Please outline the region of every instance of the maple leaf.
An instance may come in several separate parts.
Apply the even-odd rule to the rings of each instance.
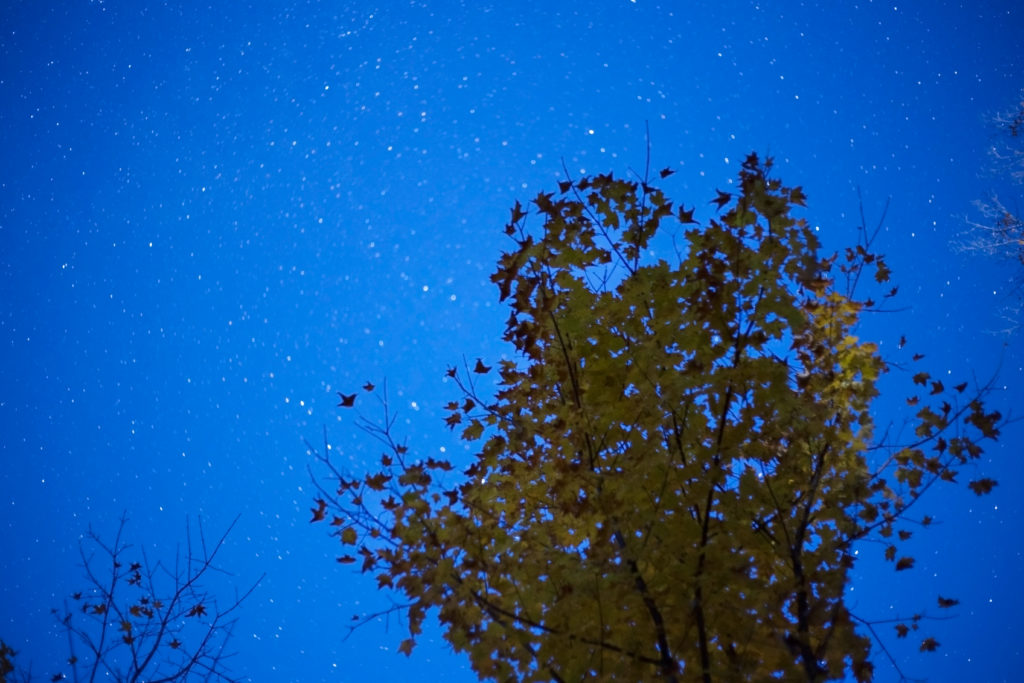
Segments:
[[[341,400],[338,405],[338,407],[353,407],[357,394],[346,395],[341,392],[336,392]]]
[[[484,426],[479,420],[473,419],[468,427],[463,430],[462,439],[470,441],[480,438],[483,432]]]
[[[384,473],[378,473],[374,475],[366,477],[365,482],[369,488],[375,491],[382,491],[387,483],[391,478],[391,476]]]
[[[188,612],[186,616],[191,617],[195,617],[202,616],[206,615],[206,609],[204,605],[200,603],[192,607]]]
[[[518,223],[526,214],[521,205],[517,200],[511,212],[511,218],[510,222],[513,224]]]
[[[169,646],[173,649],[179,649],[182,645],[181,641],[176,638],[175,638],[170,641]]]
[[[806,206],[806,196],[800,186],[798,186],[791,189],[789,193],[789,200],[792,204],[800,206]]]
[[[938,596],[938,604],[940,608],[950,608],[958,605],[960,601],[957,599]]]
[[[717,197],[708,203],[713,203],[717,205],[718,209],[722,209],[731,199],[731,195],[732,194],[720,191],[716,187]]]
[[[488,372],[492,369],[491,366],[487,366],[483,364],[482,359],[478,358],[475,365],[473,369],[474,372],[480,374],[484,374]]]
[[[362,386],[363,390],[367,392],[371,392],[375,389],[375,385],[368,381]]]
[[[968,487],[978,496],[984,495],[991,492],[992,489],[997,485],[997,481],[988,477],[968,482]]]
[[[324,520],[326,517],[326,511],[327,505],[326,501],[321,498],[316,499],[317,507],[310,509],[313,514],[312,518],[309,523],[312,523]]]
[[[910,569],[914,566],[915,560],[910,557],[901,557],[896,564],[896,570],[899,571]]]
[[[675,172],[671,168],[667,167],[663,169],[659,172],[660,179],[663,179],[673,174]]]

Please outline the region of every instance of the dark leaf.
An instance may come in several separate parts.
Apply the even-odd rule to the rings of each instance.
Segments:
[[[987,477],[969,482],[968,486],[975,494],[979,496],[987,494],[997,485],[997,481]]]
[[[310,509],[313,514],[313,516],[309,523],[312,523],[324,520],[326,516],[326,510],[327,504],[325,500],[316,498],[317,507]]]
[[[693,217],[695,211],[695,207],[687,211],[681,205],[678,214],[678,219],[680,223],[687,224],[694,224],[698,223]]]
[[[720,191],[716,187],[717,197],[709,202],[717,205],[718,209],[722,209],[731,199],[731,195],[732,194]]]

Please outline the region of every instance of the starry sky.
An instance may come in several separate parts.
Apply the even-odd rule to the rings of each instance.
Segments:
[[[896,312],[866,317],[861,332],[889,354],[923,352],[933,376],[983,382],[998,373],[992,404],[1007,413],[1024,404],[1024,344],[1006,330],[1014,265],[953,249],[979,198],[1022,196],[1003,174],[991,173],[992,115],[1015,106],[1024,83],[1024,15],[1016,2],[751,2],[454,2],[162,2],[5,0],[0,11],[0,327],[0,634],[36,672],[50,671],[66,650],[50,610],[83,585],[77,544],[89,527],[111,539],[125,510],[129,540],[152,557],[170,558],[198,517],[212,535],[241,515],[223,550],[216,586],[243,588],[267,575],[239,614],[232,671],[256,681],[476,680],[435,631],[426,632],[410,659],[396,652],[406,632],[397,620],[372,622],[347,637],[349,619],[390,605],[373,580],[335,562],[337,543],[309,521],[313,496],[303,438],[317,443],[325,427],[344,464],[356,471],[374,464],[379,450],[336,405],[336,392],[386,380],[400,433],[416,453],[467,463],[472,454],[444,426],[442,404],[459,395],[444,371],[464,358],[498,360],[511,349],[500,341],[506,314],[488,277],[507,242],[502,230],[512,204],[555,189],[564,172],[626,174],[644,167],[649,125],[652,166],[676,169],[662,189],[707,220],[716,188],[727,189],[749,151],[775,156],[778,176],[809,195],[805,215],[830,251],[855,241],[860,197],[871,226],[891,200],[878,240],[900,286]],[[917,542],[917,567],[896,577],[872,544],[861,547],[850,598],[857,613],[879,620],[932,607],[936,593],[959,597],[954,619],[929,623],[942,648],[927,656],[887,631],[890,650],[908,675],[936,680],[1010,681],[1024,666],[1017,630],[1021,610],[1024,428],[1014,424],[978,465],[1001,484],[984,499],[956,487],[934,488],[924,504],[939,522]],[[884,381],[875,414],[879,425],[900,425],[908,374],[894,371]],[[879,658],[877,681],[896,680],[895,670]]]

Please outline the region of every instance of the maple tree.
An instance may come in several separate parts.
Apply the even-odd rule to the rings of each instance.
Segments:
[[[990,387],[945,386],[922,370],[913,375],[911,442],[876,442],[870,410],[879,376],[890,368],[875,344],[856,337],[857,317],[876,302],[854,297],[863,275],[871,275],[883,298],[895,295],[888,268],[864,228],[856,246],[823,258],[813,231],[790,211],[805,204],[804,193],[771,177],[772,160],[747,157],[734,192],[717,192],[717,216],[703,227],[650,183],[601,175],[560,182],[558,194],[539,194],[530,210],[516,203],[506,230],[516,246],[502,256],[492,279],[511,308],[504,339],[514,345],[518,357],[496,361],[499,380],[493,397],[481,388],[493,368],[482,361],[447,371],[462,395],[448,405],[448,426],[479,447],[460,476],[447,459],[416,459],[396,434],[384,386],[382,421],[360,418],[358,424],[385,446],[378,469],[356,476],[332,459],[325,429],[323,450],[310,448],[327,475],[319,477],[314,521],[328,520],[344,550],[338,561],[375,574],[380,587],[401,593],[410,635],[398,649],[409,654],[430,610],[435,610],[451,646],[466,653],[481,679],[529,681],[603,679],[690,681],[768,679],[816,681],[873,677],[872,624],[853,616],[845,600],[855,543],[879,539],[895,572],[910,570],[915,560],[900,548],[929,519],[913,515],[916,500],[939,480],[954,481],[965,465],[980,458],[983,440],[997,438],[1003,418],[983,404]],[[672,259],[657,258],[651,240],[672,236]],[[920,614],[894,625],[898,638],[918,629]],[[967,483],[978,496],[990,491],[996,481],[982,477]],[[921,650],[937,648],[934,638],[922,639]],[[954,598],[938,597],[939,608],[957,604]],[[379,615],[354,616],[357,626]]]
[[[91,549],[81,544],[80,553],[88,588],[70,595],[62,610],[52,610],[67,637],[68,655],[63,659],[70,676],[62,671],[47,674],[46,680],[183,681],[192,680],[235,681],[227,667],[228,645],[237,619],[232,614],[258,585],[260,578],[248,590],[229,601],[220,601],[201,584],[209,572],[223,572],[213,563],[235,523],[210,547],[200,524],[198,542],[192,539],[191,524],[187,528],[187,542],[184,554],[176,557],[173,566],[150,562],[144,550],[130,563],[125,557],[133,547],[121,540],[128,518],[123,514],[113,544],[108,546],[90,527],[87,536]],[[10,645],[0,640],[0,681],[35,681],[30,670],[18,669],[12,661],[17,653]]]

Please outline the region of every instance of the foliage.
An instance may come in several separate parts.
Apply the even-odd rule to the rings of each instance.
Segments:
[[[4,641],[0,640],[0,683],[7,683],[8,678],[15,670],[12,660],[16,656],[17,652]]]
[[[823,260],[812,229],[789,214],[805,195],[771,177],[772,162],[752,155],[743,163],[737,193],[717,192],[718,218],[694,228],[693,210],[677,209],[653,186],[603,175],[560,183],[559,194],[539,194],[529,212],[517,203],[505,231],[515,242],[491,278],[511,308],[504,339],[513,344],[520,360],[500,360],[496,397],[485,397],[476,384],[494,370],[482,361],[448,371],[463,395],[448,405],[447,425],[480,448],[461,478],[447,460],[415,459],[395,437],[385,389],[383,423],[361,418],[358,424],[385,445],[378,470],[356,477],[338,469],[327,445],[314,453],[333,481],[321,483],[312,521],[328,520],[345,551],[337,560],[376,574],[379,586],[403,594],[410,635],[399,649],[410,653],[428,611],[435,608],[451,645],[466,653],[480,678],[523,681],[600,679],[692,681],[768,679],[815,681],[872,677],[871,641],[844,601],[857,541],[879,539],[895,571],[911,570],[915,561],[902,548],[915,529],[931,521],[910,516],[917,498],[939,480],[950,480],[981,455],[980,441],[997,438],[1002,417],[984,408],[985,386],[965,395],[966,383],[949,389],[922,370],[912,377],[925,396],[909,399],[916,411],[910,444],[876,444],[870,410],[879,376],[889,368],[874,345],[855,336],[858,316],[875,302],[852,297],[863,273],[884,284],[890,277],[884,259],[871,253],[866,230],[857,246]],[[673,261],[654,257],[650,240],[674,224],[683,228]],[[968,483],[976,494],[986,494],[996,482],[985,477]],[[896,625],[898,636],[917,629],[921,614]]]
[[[223,606],[201,583],[209,572],[221,572],[213,563],[235,521],[212,547],[208,546],[200,523],[198,543],[194,543],[189,525],[184,556],[176,555],[174,565],[151,564],[143,549],[130,562],[126,557],[132,548],[121,539],[128,519],[123,514],[113,545],[108,545],[90,528],[87,537],[92,547],[79,546],[88,587],[70,596],[61,611],[52,610],[68,638],[68,655],[65,660],[71,676],[60,671],[48,674],[46,680],[57,681],[69,678],[76,681],[234,681],[226,664],[230,654],[226,649],[236,621],[232,613],[246,599],[260,581]],[[16,673],[11,658],[17,653],[4,643],[0,645],[0,672],[19,681],[34,680],[30,670]]]

